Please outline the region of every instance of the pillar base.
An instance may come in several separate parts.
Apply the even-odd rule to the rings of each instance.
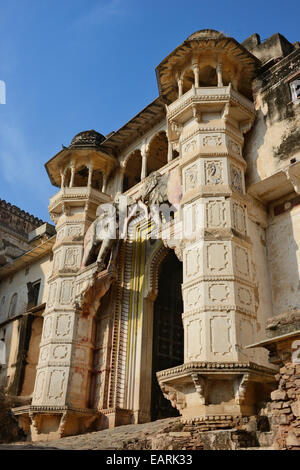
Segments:
[[[177,408],[182,416],[182,420],[186,422],[220,423],[221,427],[235,417],[250,416],[256,414],[258,405],[266,401],[276,386],[274,370],[251,363],[222,363],[200,362],[191,362],[169,369],[157,373],[158,382],[165,397],[171,401],[172,406]]]
[[[111,408],[109,409],[102,409],[101,414],[99,430],[104,429],[113,428],[118,426],[132,424],[133,422],[133,414],[132,410],[123,409],[119,408]]]
[[[98,411],[89,409],[83,410],[72,409],[67,407],[37,407],[30,406],[14,408],[11,410],[18,420],[19,427],[22,428],[28,439],[34,442],[39,441],[49,441],[59,439],[63,437],[79,434],[93,430],[100,418],[100,414]]]

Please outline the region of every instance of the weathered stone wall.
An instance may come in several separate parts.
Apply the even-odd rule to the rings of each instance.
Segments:
[[[300,107],[293,103],[289,83],[287,79],[299,70],[300,62],[300,49],[296,49],[283,59],[277,61],[265,71],[263,70],[254,83],[254,89],[256,113],[256,118],[255,123],[251,131],[246,135],[245,144],[244,155],[248,165],[247,170],[248,186],[270,176],[277,171],[287,166],[292,158],[299,158],[300,154],[299,121],[300,123]]]
[[[272,289],[273,315],[275,316],[287,311],[292,308],[300,308],[299,287],[300,257],[299,251],[300,239],[300,206],[296,206],[290,210],[276,216],[271,208],[270,212],[269,225],[266,232],[266,239],[268,258],[269,273]]]
[[[275,433],[274,448],[277,449],[300,450],[300,364],[295,364],[291,362],[287,362],[280,370],[276,377],[279,382],[278,389],[271,394],[272,402],[272,423]]]

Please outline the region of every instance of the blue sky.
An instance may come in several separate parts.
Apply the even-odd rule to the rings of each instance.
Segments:
[[[154,67],[190,34],[197,30],[207,28],[217,29],[241,41],[256,31],[264,39],[279,31],[292,42],[300,40],[299,25],[300,3],[293,0],[237,1],[163,0],[0,0],[0,79],[5,81],[7,89],[7,103],[0,106],[0,197],[48,221],[48,198],[57,191],[50,184],[43,164],[60,150],[62,144],[68,145],[74,135],[80,131],[93,128],[105,135],[121,126],[158,95]]]

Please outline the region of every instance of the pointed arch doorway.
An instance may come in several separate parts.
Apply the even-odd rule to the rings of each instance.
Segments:
[[[179,415],[178,409],[173,408],[169,400],[165,399],[158,384],[156,376],[156,372],[183,364],[184,360],[184,337],[182,319],[183,306],[181,286],[182,282],[182,264],[176,256],[173,250],[170,251],[162,262],[159,276],[158,285],[158,294],[154,304],[153,315],[153,339],[152,362],[152,382],[151,405],[151,420],[156,420]]]

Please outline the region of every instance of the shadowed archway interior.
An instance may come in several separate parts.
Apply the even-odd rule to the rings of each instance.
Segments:
[[[156,372],[183,364],[184,360],[184,339],[182,320],[183,305],[181,289],[182,279],[182,264],[178,259],[172,250],[164,260],[161,267],[158,286],[158,295],[154,305],[153,349],[152,384],[151,415],[152,420],[160,419],[173,416],[179,416],[177,409],[173,408],[169,400],[165,399],[158,384],[156,376]]]

